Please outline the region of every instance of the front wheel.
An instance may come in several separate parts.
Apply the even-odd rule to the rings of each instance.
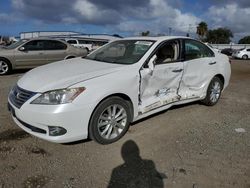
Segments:
[[[5,75],[11,72],[11,68],[12,68],[10,63],[7,61],[3,59],[0,59],[0,75]]]
[[[101,144],[109,144],[114,142],[120,139],[127,131],[132,117],[130,103],[126,101],[119,97],[112,97],[105,100],[99,104],[93,113],[90,121],[89,130],[90,138]]]
[[[202,100],[203,103],[208,106],[212,106],[216,104],[218,101],[221,95],[221,94],[223,87],[222,81],[217,77],[214,77],[211,81],[208,87],[206,97],[204,100]]]

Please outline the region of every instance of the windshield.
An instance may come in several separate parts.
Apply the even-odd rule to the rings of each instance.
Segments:
[[[8,46],[7,46],[3,48],[10,49],[14,49],[21,45],[25,42],[28,40],[26,40],[22,39],[24,40],[19,40],[19,41],[12,44]]]
[[[140,40],[122,40],[118,41],[115,41],[111,43],[110,43],[87,56],[86,59],[88,59],[105,62],[109,63],[126,64],[133,64],[139,61],[142,57],[154,43],[154,41]]]

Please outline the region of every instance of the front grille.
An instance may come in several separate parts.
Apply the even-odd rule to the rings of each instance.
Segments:
[[[22,108],[20,107],[28,100],[36,94],[37,93],[33,92],[23,89],[16,85],[17,86],[14,86],[9,95],[9,99],[14,106],[18,108]]]

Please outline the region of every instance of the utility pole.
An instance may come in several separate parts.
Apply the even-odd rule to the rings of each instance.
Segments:
[[[191,28],[192,24],[189,24],[188,28],[188,32],[186,36],[189,37],[190,36]]]
[[[171,26],[170,28],[169,26],[169,36],[171,36],[172,30]]]

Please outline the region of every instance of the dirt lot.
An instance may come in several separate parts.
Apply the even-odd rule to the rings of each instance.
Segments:
[[[165,187],[206,188],[223,187],[250,188],[250,61],[234,61],[232,63],[232,77],[230,85],[223,94],[221,99],[215,107],[209,107],[196,103],[173,108],[134,124],[126,135],[118,142],[110,145],[102,146],[92,141],[88,141],[66,145],[50,143],[29,135],[17,127],[12,120],[6,108],[7,95],[10,88],[25,71],[6,76],[0,77],[0,188],[19,187],[88,187],[92,188],[113,187],[125,187],[120,183],[126,183],[133,187]],[[146,186],[149,181],[156,186]]]

